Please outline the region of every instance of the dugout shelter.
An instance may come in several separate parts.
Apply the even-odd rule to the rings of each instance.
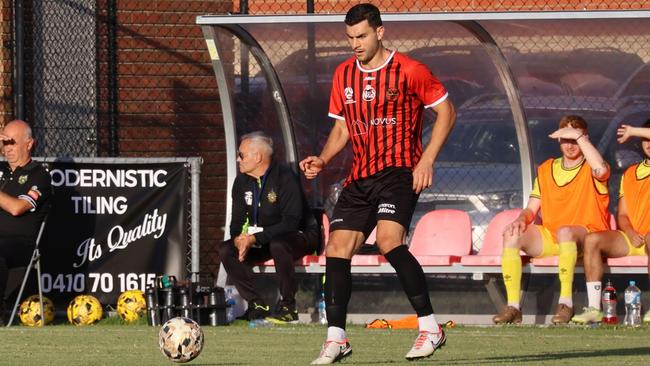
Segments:
[[[445,13],[383,14],[386,46],[407,54],[427,64],[448,90],[457,110],[457,123],[437,161],[433,186],[422,193],[412,223],[410,235],[421,217],[432,210],[457,209],[468,213],[471,221],[471,253],[477,253],[483,245],[489,222],[501,211],[525,206],[539,162],[560,154],[557,142],[548,138],[563,115],[579,114],[588,120],[591,140],[614,168],[610,182],[611,208],[615,208],[620,176],[626,166],[643,158],[634,142],[621,145],[616,143],[616,128],[622,121],[637,126],[650,117],[650,49],[650,11],[583,11],[576,12]],[[236,156],[238,136],[256,130],[265,130],[276,141],[276,158],[295,164],[307,155],[318,154],[326,141],[332,122],[327,113],[332,74],[336,65],[352,55],[344,33],[343,15],[297,15],[275,16],[207,15],[196,18],[202,29],[218,85],[225,131],[229,190],[237,173]],[[352,153],[346,150],[329,165],[320,178],[312,182],[303,181],[312,205],[329,210],[349,167]],[[425,114],[423,143],[428,143],[434,115],[430,112]]]

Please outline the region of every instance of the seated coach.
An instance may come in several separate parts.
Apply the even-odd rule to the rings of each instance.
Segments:
[[[295,302],[296,291],[294,261],[306,255],[315,253],[320,245],[320,228],[304,197],[298,176],[287,167],[282,166],[273,160],[273,140],[260,131],[242,135],[237,155],[240,173],[235,180],[232,189],[232,216],[230,228],[231,239],[220,244],[218,253],[230,280],[249,305],[248,318],[253,319],[266,318],[271,321],[281,323],[298,321],[298,317]],[[252,275],[251,264],[273,258],[279,281],[281,299],[272,312],[254,288]]]
[[[4,298],[9,268],[25,266],[29,263],[41,223],[46,214],[52,190],[50,175],[41,164],[31,160],[31,150],[34,144],[31,128],[25,121],[15,120],[8,123],[0,133],[3,154],[6,161],[0,163],[0,293]],[[4,301],[1,301],[0,321],[4,322]]]

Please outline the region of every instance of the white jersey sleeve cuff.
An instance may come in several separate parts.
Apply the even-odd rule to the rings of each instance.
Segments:
[[[343,121],[345,121],[345,118],[341,116],[331,113],[328,113],[328,116],[335,119]]]
[[[448,98],[448,93],[445,93],[445,94],[432,104],[427,105],[426,104],[424,108],[432,108],[441,103]]]
[[[28,195],[21,195],[17,198],[20,199],[27,201],[32,207],[30,210],[30,212],[34,212],[36,208],[36,203],[33,199],[33,198]]]

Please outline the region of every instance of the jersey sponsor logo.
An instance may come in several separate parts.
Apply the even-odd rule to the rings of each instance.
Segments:
[[[399,90],[395,88],[388,88],[386,92],[386,99],[389,101],[396,101],[399,96]]]
[[[248,191],[244,193],[244,199],[246,203],[246,205],[251,206],[252,206],[252,201],[253,195],[252,191]]]
[[[377,214],[383,214],[381,213],[390,214],[395,214],[396,212],[396,206],[392,204],[385,203],[378,205],[378,209]]]
[[[364,101],[370,101],[374,100],[376,96],[376,92],[374,88],[370,85],[368,83],[364,89],[362,97]]]
[[[367,76],[362,80],[367,81],[372,81],[376,79],[375,77],[371,76]]]
[[[353,133],[354,136],[363,135],[367,133],[367,125],[364,121],[357,120],[352,123],[352,127]]]
[[[346,104],[350,104],[355,103],[357,102],[353,99],[354,97],[354,91],[352,87],[346,87],[344,90],[344,94],[346,99],[344,103]]]
[[[277,193],[272,190],[267,194],[267,198],[268,202],[273,204],[274,203],[277,201]]]
[[[390,118],[375,118],[370,121],[370,124],[374,126],[389,125],[396,125],[397,123],[396,119],[397,118],[394,117]]]
[[[23,175],[18,178],[18,183],[22,185],[23,184],[27,182],[28,177],[27,175]]]

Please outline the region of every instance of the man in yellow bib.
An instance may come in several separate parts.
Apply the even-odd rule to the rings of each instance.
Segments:
[[[642,138],[641,146],[645,156],[644,160],[629,167],[621,178],[617,217],[618,231],[606,231],[591,233],[585,238],[584,253],[584,263],[588,300],[588,304],[583,313],[573,317],[572,321],[581,324],[601,322],[603,317],[600,300],[602,291],[603,257],[614,258],[626,256],[645,255],[650,252],[646,243],[650,239],[650,119],[641,127],[634,127],[627,125],[622,125],[618,130],[618,142],[623,143],[633,136]],[[645,314],[643,319],[646,323],[650,322],[650,311]],[[647,271],[650,275],[650,263]]]
[[[607,183],[610,173],[609,166],[589,140],[586,121],[579,116],[569,115],[560,120],[559,129],[548,136],[559,141],[562,157],[547,160],[538,167],[536,180],[527,205],[515,221],[506,227],[503,234],[504,246],[502,256],[502,272],[507,294],[507,305],[493,320],[495,324],[514,323],[521,323],[520,296],[522,269],[520,250],[533,257],[559,256],[558,272],[561,286],[558,306],[552,320],[554,324],[568,323],[573,315],[572,285],[579,247],[583,244],[585,236],[590,232],[608,229],[608,209],[609,199]],[[542,225],[534,224],[535,218],[541,210]]]

